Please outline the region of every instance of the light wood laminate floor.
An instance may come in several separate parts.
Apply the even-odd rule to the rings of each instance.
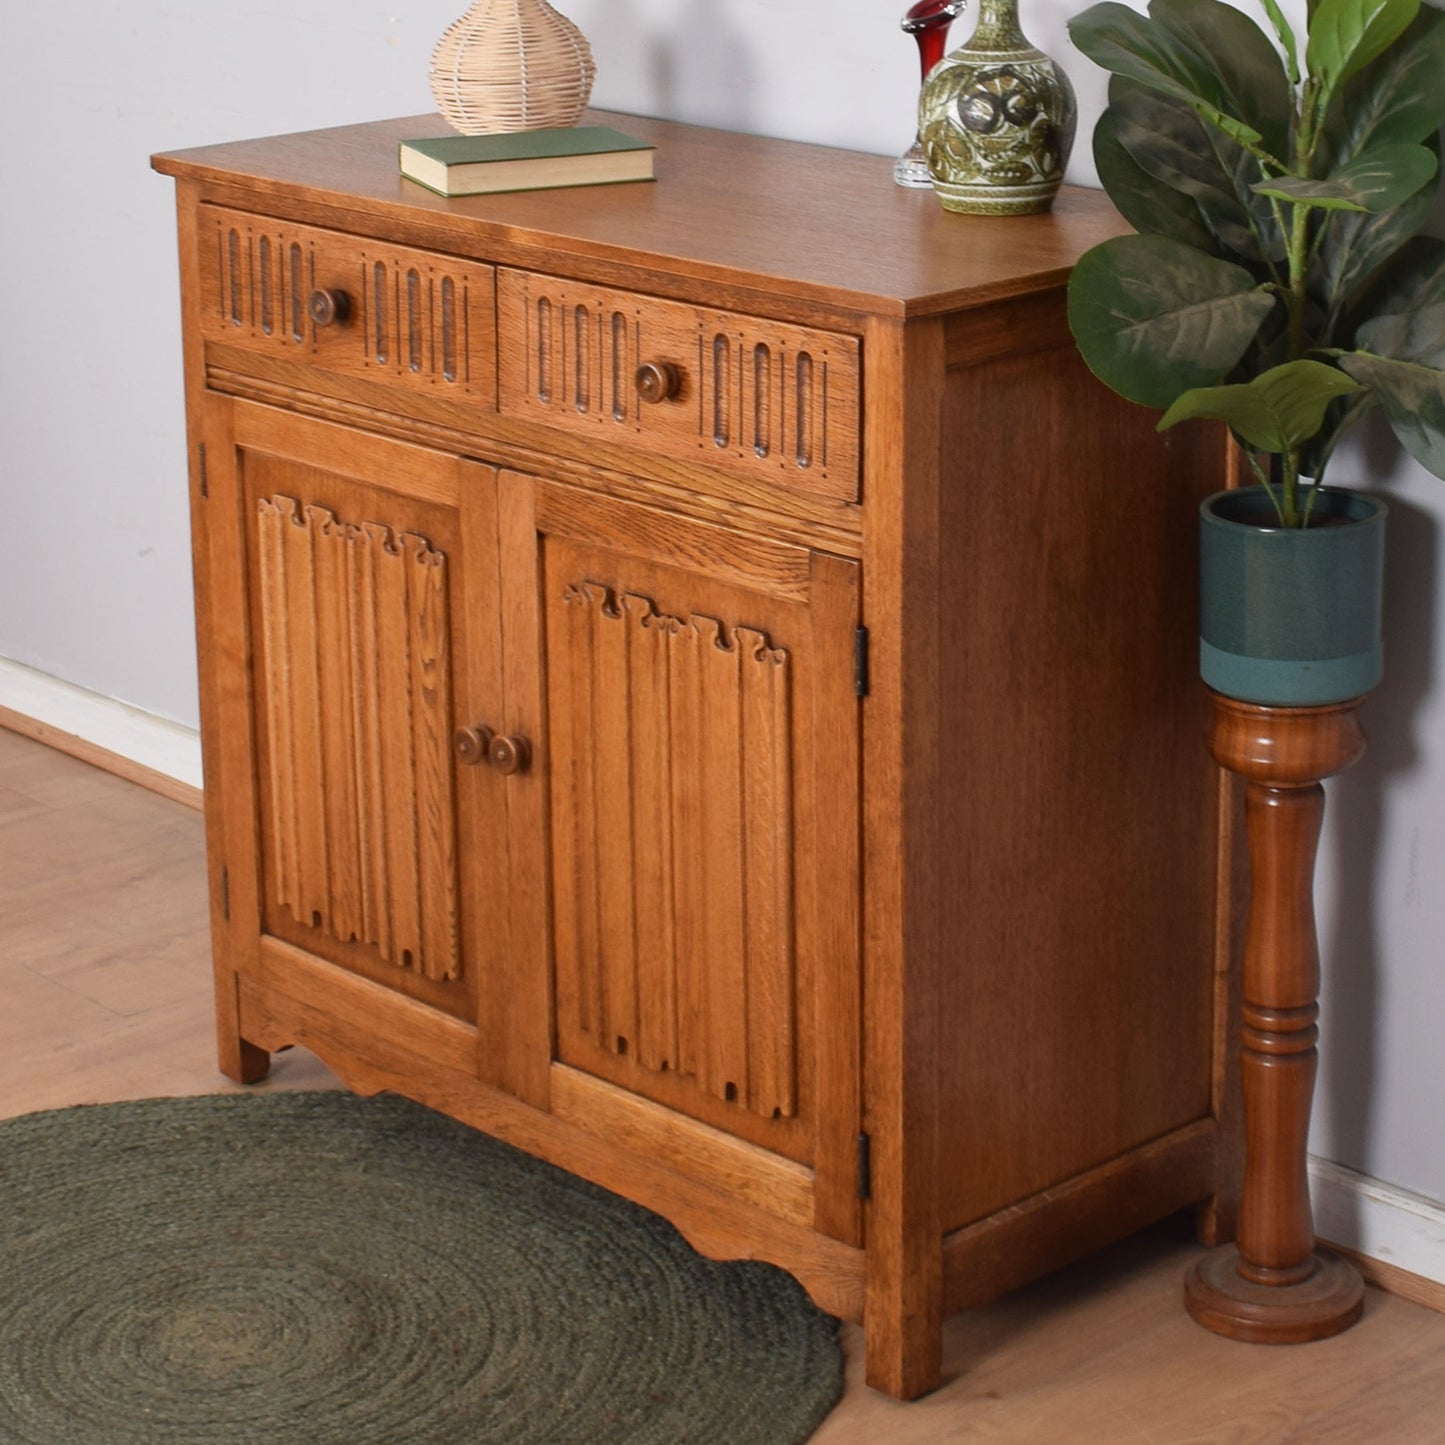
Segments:
[[[876,1395],[862,1384],[861,1333],[846,1327],[847,1397],[814,1438],[823,1445],[938,1445],[952,1441],[1007,1442],[1012,1445],[1202,1445],[1291,1442],[1312,1445],[1445,1445],[1445,1316],[1369,1288],[1363,1323],[1343,1337],[1302,1347],[1243,1346],[1215,1338],[1190,1322],[1181,1309],[1180,1280],[1196,1249],[1178,1229],[1161,1228],[950,1324],[945,1333],[945,1387],[906,1407]],[[0,1117],[84,1102],[221,1091],[233,1087],[215,1071],[212,1045],[202,829],[199,813],[0,728]],[[295,1049],[277,1057],[267,1089],[330,1087],[335,1080],[317,1059]]]

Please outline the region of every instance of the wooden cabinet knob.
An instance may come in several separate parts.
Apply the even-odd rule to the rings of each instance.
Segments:
[[[487,750],[487,759],[490,765],[499,772],[508,775],[525,771],[530,759],[530,746],[524,738],[495,735],[490,740]]]
[[[454,751],[461,762],[472,766],[488,760],[490,745],[493,739],[492,731],[484,726],[473,728],[461,728],[454,733],[453,740]]]
[[[307,306],[308,315],[315,325],[323,327],[344,322],[348,318],[351,309],[350,298],[344,290],[315,289],[309,296]]]
[[[469,766],[485,762],[497,771],[508,775],[524,771],[530,762],[530,745],[525,738],[499,735],[484,725],[458,729],[453,736],[453,748],[459,760]]]
[[[663,402],[676,396],[681,388],[681,374],[678,368],[670,363],[662,362],[646,362],[638,368],[634,380],[639,397],[645,402],[654,404]]]

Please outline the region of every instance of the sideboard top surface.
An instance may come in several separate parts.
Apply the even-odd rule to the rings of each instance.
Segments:
[[[482,245],[501,260],[541,248],[556,256],[624,264],[644,259],[681,277],[810,298],[822,304],[890,316],[931,316],[1059,285],[1084,249],[1127,228],[1101,192],[1065,186],[1050,213],[1005,219],[946,214],[932,193],[894,185],[889,158],[631,116],[591,111],[587,119],[612,124],[656,145],[657,182],[447,199],[402,178],[396,161],[399,141],[447,131],[440,117],[424,115],[159,154],[152,163],[163,173],[297,205],[371,215],[379,222],[424,227],[444,243],[470,250]]]

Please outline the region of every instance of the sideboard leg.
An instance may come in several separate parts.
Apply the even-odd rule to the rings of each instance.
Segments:
[[[900,1400],[911,1400],[937,1389],[941,1376],[942,1274],[941,1240],[934,1238],[932,1249],[921,1251],[928,1257],[920,1258],[906,1247],[887,1251],[870,1247],[865,1301],[866,1379],[871,1387]]]
[[[269,1072],[271,1053],[241,1036],[235,975],[229,974],[223,977],[218,968],[215,993],[218,1060],[220,1072],[238,1084],[252,1084],[260,1082]]]
[[[240,1084],[255,1084],[265,1079],[269,1072],[271,1056],[269,1052],[237,1036],[233,1042],[235,1047],[228,1047],[228,1041],[221,1040],[218,1051],[220,1071],[227,1077]]]

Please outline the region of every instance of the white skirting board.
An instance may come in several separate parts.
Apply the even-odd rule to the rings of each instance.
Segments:
[[[203,786],[199,732],[0,657],[0,706],[192,787]]]
[[[1323,1160],[1311,1157],[1309,1169],[1316,1234],[1322,1239],[1445,1287],[1445,1205]],[[202,786],[199,733],[6,659],[0,659],[0,707],[6,708],[193,787]]]
[[[1314,1156],[1308,1163],[1315,1231],[1319,1238],[1445,1287],[1445,1205]]]

